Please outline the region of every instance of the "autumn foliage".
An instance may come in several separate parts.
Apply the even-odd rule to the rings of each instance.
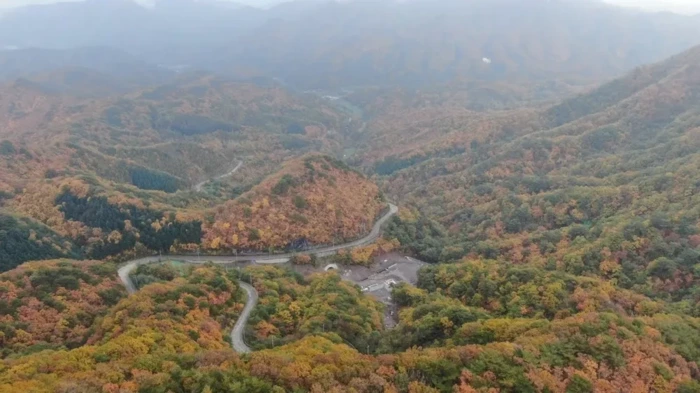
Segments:
[[[95,319],[106,314],[109,309],[126,296],[126,292],[117,277],[115,267],[99,262],[48,261],[29,263],[11,271],[0,275],[0,341],[3,347],[2,356],[32,352],[43,349],[68,347],[72,348],[85,344],[89,336]]]
[[[251,267],[241,271],[205,266],[175,270],[167,265],[139,272],[159,278],[129,298],[115,297],[113,307],[82,307],[83,313],[94,316],[82,341],[73,341],[73,335],[53,336],[54,345],[29,351],[17,346],[15,354],[0,363],[0,392],[22,390],[33,392],[70,391],[134,392],[189,391],[276,392],[290,391],[317,392],[545,392],[596,391],[607,392],[670,392],[680,389],[694,389],[700,357],[697,343],[700,321],[664,311],[665,304],[640,309],[649,299],[607,286],[604,282],[491,262],[468,261],[461,264],[428,268],[420,273],[419,289],[403,285],[395,288],[393,296],[401,307],[399,326],[389,331],[382,330],[379,304],[332,272],[308,279],[276,267]],[[35,278],[40,271],[57,299],[72,284],[71,276],[113,273],[105,264],[48,263],[29,264],[2,277],[6,286],[18,277],[33,282],[32,293],[43,289]],[[236,280],[251,281],[261,295],[246,335],[261,350],[245,357],[234,354],[227,344],[227,333],[244,304]],[[39,327],[36,319],[26,324]]]
[[[252,282],[260,294],[259,304],[253,312],[249,325],[249,334],[255,347],[261,349],[292,342],[309,335],[322,335],[346,342],[358,348],[363,348],[373,340],[372,335],[382,330],[383,306],[371,298],[363,296],[359,288],[344,280],[334,273],[326,273],[305,278],[294,272],[270,267],[245,269],[241,277]]]
[[[613,286],[648,295],[654,300],[670,301],[690,315],[700,316],[700,297],[696,289],[700,280],[700,250],[696,241],[700,228],[699,196],[700,174],[700,119],[697,113],[698,95],[700,48],[695,48],[664,62],[635,70],[626,76],[589,92],[523,117],[506,118],[514,112],[479,115],[493,122],[483,128],[475,127],[473,121],[451,117],[443,134],[453,147],[464,151],[451,155],[430,153],[431,145],[409,146],[397,159],[406,159],[420,155],[424,159],[393,172],[383,180],[386,194],[400,199],[404,211],[413,211],[413,217],[399,217],[389,226],[388,233],[425,260],[433,262],[456,261],[466,256],[566,272],[571,274],[605,278]],[[412,139],[399,137],[401,129],[391,131],[399,148]]]
[[[314,155],[286,163],[283,170],[268,178],[252,190],[236,200],[215,208],[213,220],[204,224],[203,246],[212,251],[285,249],[283,248],[303,248],[307,246],[340,243],[367,235],[384,205],[377,187],[362,176],[329,157]]]
[[[367,266],[380,254],[401,249],[431,264],[419,270],[416,287],[403,282],[393,287],[387,307],[336,272],[302,276],[319,259],[304,253],[314,246],[336,244],[365,236],[387,204],[378,186],[340,161],[308,150],[341,151],[340,131],[352,133],[346,116],[325,105],[314,106],[277,88],[267,89],[198,77],[116,99],[94,100],[48,98],[26,86],[13,86],[0,99],[0,268],[8,271],[0,275],[0,393],[43,392],[166,393],[170,392],[299,393],[530,393],[691,393],[700,391],[700,118],[697,111],[700,52],[697,48],[661,64],[640,69],[621,79],[552,107],[485,112],[459,104],[461,97],[421,92],[410,98],[397,93],[364,101],[372,116],[350,160],[376,175],[384,191],[403,206],[377,243],[341,252],[332,261]],[[191,252],[217,253],[299,251],[290,268],[251,266],[242,269],[175,263],[139,266],[131,276],[139,291],[127,297],[113,261],[143,254]],[[230,331],[248,300],[239,283],[252,284],[260,295],[244,333],[252,354],[238,355],[230,348]],[[226,168],[237,155],[249,157],[240,179],[213,182],[205,191],[183,189]],[[56,260],[21,264],[29,259],[102,258],[105,262]]]

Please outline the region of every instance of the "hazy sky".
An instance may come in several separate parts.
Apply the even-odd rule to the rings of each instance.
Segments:
[[[0,0],[0,8],[9,8],[16,7],[24,5],[39,4],[44,4],[49,3],[71,1],[82,1],[80,0]],[[272,4],[279,3],[290,0],[230,0],[238,3],[245,4],[260,6],[266,6]],[[137,2],[149,4],[155,0],[135,0]]]
[[[625,6],[641,8],[652,10],[665,10],[686,13],[700,13],[700,0],[603,0],[609,3]]]
[[[603,0],[610,3],[624,6],[642,8],[650,10],[665,10],[684,13],[700,13],[700,0]],[[59,0],[0,0],[0,8],[5,8],[31,4],[48,3],[57,1]],[[271,3],[285,1],[283,0],[235,0],[238,2],[253,5],[268,5]]]

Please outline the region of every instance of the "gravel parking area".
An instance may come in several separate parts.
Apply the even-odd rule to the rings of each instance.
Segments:
[[[293,268],[304,275],[325,271],[327,269],[336,269],[343,279],[354,282],[361,287],[364,292],[373,296],[386,305],[385,322],[385,328],[393,328],[397,322],[397,308],[393,303],[391,297],[391,287],[404,281],[415,286],[418,272],[426,263],[399,253],[388,253],[375,258],[372,267],[356,266],[338,266],[330,264],[322,264],[318,267],[298,266]]]

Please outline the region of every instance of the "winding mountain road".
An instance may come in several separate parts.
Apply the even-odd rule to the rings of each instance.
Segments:
[[[159,262],[164,259],[178,261],[191,264],[203,264],[208,262],[225,265],[240,262],[253,262],[257,264],[282,264],[287,262],[297,253],[287,253],[283,254],[234,255],[224,256],[211,256],[169,255],[164,258],[156,256],[137,259],[127,262],[118,269],[118,275],[130,295],[138,291],[129,275],[139,266]],[[348,243],[309,250],[307,253],[322,257],[333,255],[341,250],[363,246],[373,243],[379,238],[382,226],[393,216],[398,212],[398,207],[390,203],[388,212],[377,221],[368,235],[360,239]],[[240,286],[247,292],[248,298],[244,309],[231,332],[231,339],[234,350],[240,353],[250,353],[250,349],[244,342],[243,334],[251,312],[257,303],[258,295],[256,291],[251,285],[241,282]]]
[[[254,287],[249,284],[240,281],[239,284],[247,293],[247,301],[244,309],[235,324],[230,334],[232,346],[235,351],[239,353],[250,353],[251,349],[246,344],[243,337],[246,325],[252,311],[256,305],[258,300],[258,294]]]
[[[226,173],[222,175],[216,177],[199,183],[194,186],[193,189],[198,192],[202,191],[204,185],[210,182],[210,181],[217,180],[232,176],[235,173],[242,167],[243,163],[243,161],[239,161],[238,163],[233,169]]]

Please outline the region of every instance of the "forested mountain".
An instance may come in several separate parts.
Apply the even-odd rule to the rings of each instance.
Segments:
[[[122,259],[141,254],[198,251],[229,254],[237,251],[273,251],[302,250],[312,246],[340,243],[362,237],[368,233],[385,205],[378,188],[359,173],[352,171],[343,164],[327,156],[311,155],[283,163],[282,169],[239,197],[226,202],[219,201],[195,191],[182,191],[172,195],[161,192],[139,191],[136,187],[113,183],[89,174],[75,175],[57,174],[49,179],[36,179],[15,195],[6,194],[5,209],[20,217],[0,216],[1,270],[9,270],[26,261],[64,257],[113,258]],[[154,172],[148,172],[150,180],[154,181]],[[347,193],[347,187],[352,187],[353,193]]]
[[[158,0],[153,8],[146,8],[130,0],[88,0],[77,2],[64,2],[42,5],[33,5],[12,10],[2,16],[0,27],[0,46],[28,48],[33,47],[56,49],[68,49],[87,46],[107,46],[130,50],[141,53],[156,51],[159,56],[172,50],[193,52],[199,43],[209,46],[226,42],[230,37],[262,23],[262,10],[248,7],[233,8],[226,6],[224,2],[201,2],[190,0]]]
[[[50,87],[65,86],[63,72],[44,79],[19,79],[4,86],[0,98],[0,138],[7,146],[7,153],[1,157],[3,162],[16,168],[4,172],[0,178],[8,191],[25,183],[32,177],[20,174],[29,168],[58,169],[86,169],[108,179],[120,182],[132,182],[134,171],[154,170],[170,176],[178,188],[225,173],[243,156],[258,163],[244,170],[259,170],[254,178],[269,174],[285,159],[311,150],[331,152],[340,149],[340,134],[347,129],[361,126],[346,113],[310,95],[293,94],[274,84],[239,82],[199,73],[181,75],[173,82],[148,88],[138,87],[131,93],[122,96],[120,84],[110,93],[109,85],[93,84],[92,72],[74,74],[69,86],[62,90]],[[109,95],[96,100],[91,97]]]
[[[90,73],[78,73],[66,90],[47,88],[64,82],[59,71],[43,80],[19,79],[5,86],[0,95],[0,189],[7,220],[3,214],[3,271],[29,260],[63,257],[122,258],[139,253],[193,251],[203,242],[204,251],[263,250],[324,244],[365,235],[381,206],[378,188],[334,159],[322,156],[309,156],[303,160],[290,161],[311,151],[338,152],[344,131],[361,125],[348,114],[311,95],[298,95],[271,83],[236,82],[202,73],[182,74],[169,83],[121,94],[122,84],[113,88],[95,83]],[[358,193],[346,194],[341,185],[357,186]],[[332,211],[331,219],[320,213]],[[265,179],[255,190],[245,193]],[[276,190],[277,183],[287,187]],[[234,232],[240,241],[232,241]]]
[[[218,207],[211,223],[205,224],[204,247],[214,250],[248,249],[265,250],[272,248],[302,249],[311,244],[337,244],[349,239],[359,238],[367,233],[385,205],[383,198],[376,185],[370,182],[359,173],[353,171],[341,162],[326,156],[311,155],[285,163],[285,167],[236,200]]]
[[[548,267],[576,274],[606,277],[622,287],[677,303],[679,308],[700,316],[698,288],[700,255],[698,241],[700,213],[697,209],[700,121],[700,47],[661,63],[638,69],[627,76],[531,116],[534,120],[525,128],[517,116],[512,124],[501,120],[480,132],[473,128],[452,130],[463,138],[452,148],[460,152],[444,157],[418,156],[424,159],[395,166],[385,186],[389,195],[414,205],[427,217],[437,220],[438,224],[406,216],[393,230],[402,239],[418,239],[414,245],[428,260],[454,259],[469,255]],[[505,128],[514,130],[504,135]]]

